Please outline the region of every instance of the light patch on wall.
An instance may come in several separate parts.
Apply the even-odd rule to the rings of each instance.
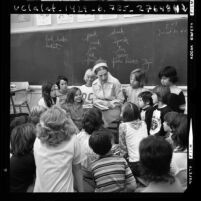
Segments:
[[[50,25],[51,23],[51,15],[49,14],[37,14],[36,17],[36,25]]]

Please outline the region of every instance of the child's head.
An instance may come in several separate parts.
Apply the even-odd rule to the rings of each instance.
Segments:
[[[29,117],[29,122],[33,123],[35,126],[38,122],[39,123],[40,118],[41,114],[47,110],[48,109],[44,107],[39,105],[35,105],[37,106],[33,106],[31,109],[31,111]]]
[[[101,156],[106,154],[111,150],[112,146],[113,136],[110,130],[104,128],[100,130],[98,130],[93,132],[89,139],[89,145],[96,154],[101,155]]]
[[[150,91],[146,91],[142,92],[138,95],[138,99],[139,107],[142,108],[143,108],[148,105],[152,106],[153,105],[152,94]]]
[[[107,82],[108,78],[108,68],[107,64],[105,60],[100,59],[96,61],[94,67],[93,66],[93,71],[95,75],[96,76],[97,76],[100,82],[103,83]]]
[[[138,119],[140,119],[140,112],[138,108],[135,104],[129,102],[125,102],[127,103],[124,103],[122,107],[120,116],[121,116],[123,122],[129,122],[134,121]]]
[[[52,98],[56,96],[56,92],[54,84],[50,82],[46,81],[42,84],[42,95],[47,106],[50,107],[52,106]]]
[[[84,115],[83,122],[82,120],[83,128],[89,135],[91,135],[93,131],[98,130],[104,123],[102,119],[102,113],[99,109],[95,108],[92,108],[88,110]]]
[[[60,144],[64,141],[69,140],[72,135],[76,133],[76,129],[75,128],[71,123],[71,121],[67,118],[66,113],[64,110],[59,107],[55,105],[48,109],[41,115],[39,124],[37,124],[37,135],[41,142],[46,144],[50,146],[56,146]]]
[[[57,78],[56,84],[57,84],[59,90],[64,93],[67,91],[68,85],[68,79],[64,76],[59,75]]]
[[[11,135],[10,141],[11,145],[11,153],[14,155],[20,156],[31,152],[33,148],[33,146],[36,136],[35,126],[33,124],[29,123],[25,123],[17,126],[12,130]]]
[[[72,89],[71,87],[68,94],[67,101],[69,103],[83,103],[82,94],[81,90],[80,89],[76,87],[72,87]]]
[[[157,96],[157,98],[158,102],[162,102],[163,104],[167,104],[169,95],[170,95],[170,88],[167,86],[160,85],[156,86],[153,90],[153,94],[154,92]],[[153,99],[153,96],[152,97]]]
[[[86,82],[86,86],[92,86],[92,82],[94,81],[96,77],[92,69],[87,69],[84,76],[84,81]]]
[[[29,117],[28,114],[24,113],[23,114],[19,114],[21,115],[19,116],[14,117],[10,123],[10,131],[12,131],[15,127],[20,125],[23,124],[27,123],[29,121]]]
[[[145,72],[141,69],[138,68],[138,69],[133,70],[130,74],[130,84],[132,87],[133,88],[140,88],[144,86],[145,78]]]
[[[175,68],[176,67],[171,66],[167,66],[165,67],[160,71],[158,75],[161,81],[161,84],[165,86],[169,86],[177,82],[178,78],[177,76],[177,72]]]
[[[187,116],[186,114],[178,113],[174,119],[170,124],[171,129],[172,127],[173,136],[172,134],[172,139],[173,141],[175,146],[179,148],[181,151],[185,150],[188,146],[188,139],[189,135],[188,122]]]
[[[151,182],[155,182],[168,181],[172,178],[170,174],[170,165],[171,163],[173,150],[169,142],[167,142],[164,138],[156,136],[149,136],[141,140],[139,147],[140,161],[140,162],[142,166],[141,171],[142,169],[142,174],[144,178]]]
[[[172,122],[173,120],[174,122],[175,117],[179,114],[176,112],[172,111],[170,112],[169,112],[164,115],[164,119],[163,126],[165,132],[171,132],[172,130],[170,126]]]

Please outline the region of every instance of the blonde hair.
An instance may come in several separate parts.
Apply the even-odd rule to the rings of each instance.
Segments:
[[[83,78],[86,83],[86,80],[88,75],[96,77],[95,76],[95,75],[92,69],[88,68],[90,69],[87,69]]]
[[[139,68],[138,68],[134,70],[130,73],[130,78],[134,73],[136,81],[140,82],[139,83],[139,86],[142,87],[144,86],[146,80],[145,71]]]
[[[39,105],[35,105],[37,106],[33,106],[31,109],[30,116],[40,115],[48,109],[44,107]]]
[[[57,146],[63,142],[64,141],[66,141],[70,139],[72,135],[76,133],[76,129],[74,125],[73,126],[70,120],[67,116],[65,111],[59,107],[55,105],[48,109],[41,115],[40,122],[37,126],[37,135],[43,144],[44,143],[48,144],[50,146]]]

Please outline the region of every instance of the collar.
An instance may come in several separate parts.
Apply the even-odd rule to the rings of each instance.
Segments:
[[[150,107],[150,106],[151,105],[145,105],[147,106],[143,106],[145,107],[140,110],[145,111]]]

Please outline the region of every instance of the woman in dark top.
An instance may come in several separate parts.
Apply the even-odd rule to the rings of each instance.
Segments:
[[[35,172],[35,163],[33,153],[33,146],[35,139],[36,135],[35,134],[35,127],[34,125],[30,123],[26,123],[18,126],[13,129],[11,135],[10,144],[11,142],[11,151],[12,155],[10,159],[10,192],[26,192],[29,186],[34,182]]]
[[[159,77],[161,81],[161,84],[165,86],[169,86],[171,92],[168,99],[168,104],[171,108],[172,110],[180,113],[184,113],[185,107],[185,97],[183,91],[174,83],[176,83],[178,79],[177,75],[177,71],[176,71],[175,67],[171,66],[167,66],[159,72]]]

